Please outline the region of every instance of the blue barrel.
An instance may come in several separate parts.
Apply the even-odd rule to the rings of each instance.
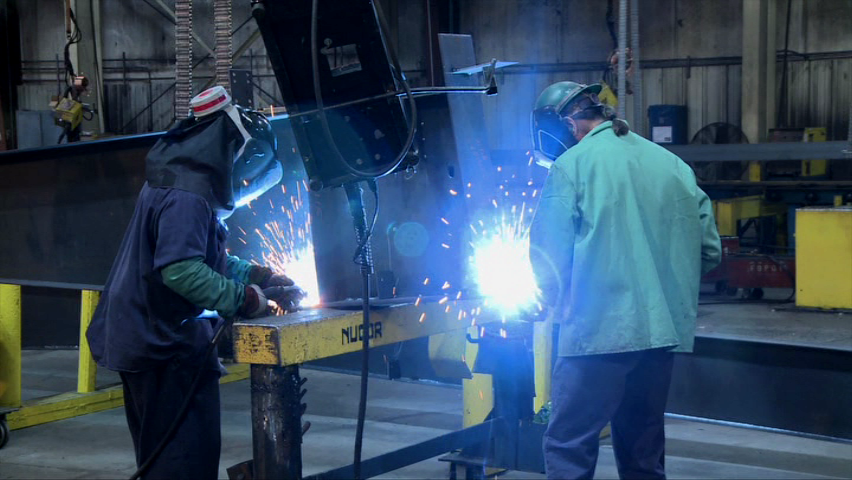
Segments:
[[[648,110],[650,137],[653,142],[660,144],[684,144],[688,143],[687,107],[683,105],[650,105]]]

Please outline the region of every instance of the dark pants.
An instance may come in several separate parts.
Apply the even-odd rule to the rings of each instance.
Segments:
[[[157,479],[217,479],[221,443],[220,422],[219,371],[207,369],[200,380],[198,389],[179,428],[157,459],[142,477],[146,480]],[[138,467],[146,461],[165,435],[188,393],[198,366],[173,363],[168,366],[149,371],[133,373],[121,372],[124,393],[127,422],[133,439]]]
[[[552,383],[552,411],[543,442],[546,471],[548,479],[591,479],[594,475],[599,449],[599,433],[611,421],[613,447],[620,478],[628,479],[665,478],[664,463],[665,438],[664,433],[664,412],[672,375],[673,354],[665,348],[633,352],[558,358],[553,372]]]

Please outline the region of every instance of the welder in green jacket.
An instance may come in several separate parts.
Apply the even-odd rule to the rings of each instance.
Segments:
[[[629,131],[629,127],[596,98],[601,86],[559,82],[542,91],[533,114],[533,137],[540,164],[553,160],[530,231],[530,256],[543,299],[559,327],[558,356],[552,379],[553,410],[543,444],[548,478],[592,478],[597,460],[599,432],[611,420],[614,450],[621,478],[664,478],[664,438],[663,417],[671,376],[674,352],[690,352],[693,346],[700,277],[720,262],[721,247],[709,198],[697,185],[691,168],[669,151]]]

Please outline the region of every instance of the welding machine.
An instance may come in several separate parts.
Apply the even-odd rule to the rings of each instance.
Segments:
[[[352,181],[378,177],[407,166],[411,158],[403,158],[413,138],[413,129],[409,123],[414,99],[402,100],[398,93],[405,83],[401,70],[383,35],[377,7],[372,0],[326,0],[314,3],[310,0],[272,1],[254,1],[253,13],[263,37],[291,122],[312,190],[338,186]]]

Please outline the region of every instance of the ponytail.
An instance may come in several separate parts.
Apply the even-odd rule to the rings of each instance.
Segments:
[[[612,127],[615,134],[619,137],[627,135],[630,131],[630,128],[626,121],[618,118],[617,117],[615,109],[607,105],[599,104],[585,109],[571,115],[574,119],[582,119],[586,120],[599,119],[607,120],[612,122]]]
[[[624,120],[617,118],[616,112],[614,108],[607,106],[604,111],[604,117],[612,122],[612,126],[613,130],[617,137],[626,136],[630,131],[629,125]]]
[[[612,118],[612,124],[614,133],[619,137],[626,135],[631,131],[628,125],[624,120],[616,118]]]

